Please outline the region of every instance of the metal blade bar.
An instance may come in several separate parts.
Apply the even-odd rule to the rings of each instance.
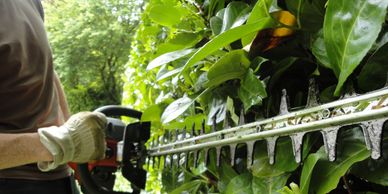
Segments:
[[[299,125],[289,126],[282,128],[254,133],[226,138],[222,138],[222,132],[220,136],[208,138],[204,137],[203,139],[197,137],[196,140],[164,145],[162,146],[149,149],[148,156],[157,156],[177,153],[184,152],[228,145],[233,144],[244,143],[248,141],[264,139],[270,137],[283,136],[287,136],[295,133],[302,132],[306,132],[319,131],[323,128],[326,128],[332,126],[341,126],[355,124],[365,121],[388,117],[388,106],[383,108],[367,112],[354,113],[349,115],[344,115],[333,118],[301,124]],[[243,128],[249,130],[255,131],[256,127]]]
[[[290,135],[301,132],[309,132],[316,131],[333,126],[341,126],[359,123],[388,117],[388,106],[387,102],[388,94],[388,87],[374,92],[329,103],[299,111],[289,113],[279,116],[231,128],[178,141],[161,145],[152,146],[148,151],[148,156],[157,156],[184,152],[214,147],[218,147],[233,144],[244,143],[250,141],[263,139],[271,137],[284,136]]]

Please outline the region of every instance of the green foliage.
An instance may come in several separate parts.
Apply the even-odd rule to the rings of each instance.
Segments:
[[[370,156],[370,152],[366,148],[365,144],[363,140],[363,135],[360,128],[354,128],[351,130],[345,130],[339,135],[338,140],[339,138],[337,153],[338,155],[335,162],[331,162],[326,159],[326,155],[324,153],[324,149],[322,146],[318,151],[318,152],[309,156],[303,170],[301,178],[301,182],[305,184],[301,184],[303,193],[313,193],[322,194],[327,193],[332,190],[336,188],[338,183],[340,179],[350,168],[354,163],[364,160]],[[305,187],[309,185],[310,180],[310,187]],[[315,185],[312,188],[311,185]],[[307,189],[310,188],[310,191]]]
[[[194,122],[197,127],[206,118],[205,131],[209,133],[214,117],[219,130],[224,120],[232,120],[232,126],[237,125],[239,113],[245,114],[246,122],[251,122],[278,114],[282,88],[286,88],[291,108],[300,108],[306,105],[309,78],[315,78],[321,91],[319,95],[321,102],[328,102],[337,99],[338,95],[344,94],[347,88],[354,85],[358,92],[364,92],[380,88],[385,84],[387,68],[386,52],[387,48],[387,0],[380,0],[375,4],[369,0],[362,0],[352,3],[341,0],[316,0],[278,1],[274,0],[240,1],[206,0],[202,1],[150,0],[146,5],[132,43],[125,79],[123,103],[145,111],[143,120],[152,120],[152,138],[162,135],[167,131],[186,128],[188,132]],[[387,166],[382,160],[370,166],[369,151],[365,148],[362,136],[357,130],[347,130],[338,137],[338,159],[334,162],[327,161],[319,134],[309,134],[305,136],[302,154],[302,165],[296,164],[292,151],[290,138],[279,138],[276,149],[275,165],[270,165],[265,142],[256,142],[253,165],[248,171],[246,165],[245,149],[239,145],[236,152],[237,158],[234,168],[229,165],[229,153],[226,149],[221,152],[222,161],[220,167],[215,166],[215,150],[209,150],[209,165],[205,166],[203,152],[199,157],[199,164],[195,168],[191,157],[188,169],[175,165],[165,168],[157,168],[150,170],[147,188],[149,192],[177,193],[318,193],[341,192],[344,183],[339,181],[350,176],[359,177],[377,184],[386,185],[387,173],[383,170],[374,178],[361,172],[360,168],[381,169]]]
[[[55,67],[64,86],[70,107],[72,112],[91,110],[103,105],[110,104],[120,104],[122,95],[123,82],[121,77],[124,70],[124,66],[128,59],[127,55],[130,49],[130,45],[132,29],[136,26],[137,20],[134,16],[138,11],[139,6],[131,1],[127,0],[121,1],[88,1],[65,0],[61,1],[52,1],[44,2],[46,13],[46,24],[51,45],[53,49]]]
[[[324,29],[324,40],[331,67],[338,78],[338,84],[335,93],[338,96],[343,85],[346,80],[353,71],[360,63],[375,42],[385,19],[388,2],[387,0],[378,1],[366,0],[349,3],[345,0],[338,0],[334,1],[328,1],[328,5],[326,11],[323,29]]]

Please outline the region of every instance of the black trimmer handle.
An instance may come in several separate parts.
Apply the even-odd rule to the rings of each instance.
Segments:
[[[133,192],[126,192],[110,191],[107,189],[101,186],[97,185],[93,179],[92,178],[88,168],[88,163],[81,163],[83,164],[78,164],[77,167],[82,183],[82,184],[85,189],[87,194],[136,194],[140,193],[140,190],[133,189]],[[136,110],[131,109],[127,107],[116,105],[109,105],[98,108],[93,112],[100,112],[104,114],[108,117],[115,116],[127,116],[133,118],[140,119],[142,114],[142,113]]]

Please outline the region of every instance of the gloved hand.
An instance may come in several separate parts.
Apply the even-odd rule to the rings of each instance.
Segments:
[[[104,132],[107,124],[107,119],[102,113],[90,112],[80,112],[70,117],[70,119],[63,125],[59,127],[50,127],[37,129],[39,134],[41,143],[46,147],[53,156],[53,161],[38,162],[38,166],[41,171],[48,171],[68,162],[84,163],[93,160],[98,160],[104,158],[106,144],[105,141],[105,136]]]

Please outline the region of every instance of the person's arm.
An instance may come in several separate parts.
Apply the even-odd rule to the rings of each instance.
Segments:
[[[22,133],[20,134],[0,134],[0,169],[9,168],[31,163],[35,163],[43,161],[52,161],[53,158],[51,154],[47,149],[40,141],[38,133]]]
[[[104,158],[105,152],[105,136],[104,131],[107,124],[107,118],[101,113],[85,112],[81,112],[72,116],[60,127],[55,126],[39,128],[37,133],[11,134],[0,134],[0,169],[9,168],[31,163],[37,163],[38,167],[41,171],[47,171],[52,170],[63,164],[69,162],[84,163],[93,160],[99,160]]]

